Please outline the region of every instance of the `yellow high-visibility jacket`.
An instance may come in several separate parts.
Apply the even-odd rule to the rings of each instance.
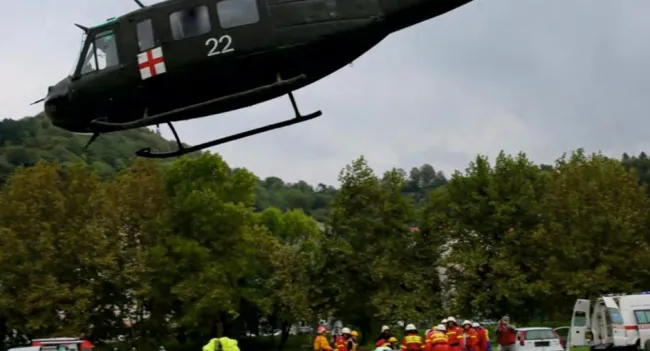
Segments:
[[[313,350],[316,351],[331,351],[332,349],[327,338],[323,335],[319,335],[314,339]]]
[[[214,338],[209,341],[204,347],[203,345],[203,351],[216,351],[218,343],[220,343],[223,351],[240,351],[237,340],[225,337],[220,338]]]

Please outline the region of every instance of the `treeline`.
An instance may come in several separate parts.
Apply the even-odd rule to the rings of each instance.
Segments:
[[[650,208],[648,194],[632,164],[639,169],[648,163],[641,156],[620,161],[579,151],[548,166],[535,165],[522,154],[516,156],[500,155],[492,165],[482,156],[448,179],[424,166],[409,174],[396,168],[378,176],[361,156],[341,171],[339,188],[319,187],[332,195],[321,229],[315,219],[300,210],[281,210],[270,206],[258,212],[260,181],[246,169],[232,169],[217,155],[204,154],[165,165],[139,160],[105,182],[86,164],[39,163],[32,167],[16,169],[0,192],[0,332],[17,344],[24,338],[83,335],[98,343],[124,339],[142,349],[156,349],[163,344],[167,350],[198,348],[211,336],[225,334],[239,339],[243,349],[264,348],[259,338],[245,338],[247,332],[257,334],[261,317],[286,332],[296,321],[314,325],[322,318],[337,316],[369,337],[382,324],[403,320],[429,323],[448,315],[493,318],[509,312],[516,322],[547,319],[568,320],[574,300],[610,291],[636,291],[649,285]]]
[[[246,330],[256,333],[260,316],[269,317],[275,325],[313,318],[307,305],[296,305],[297,294],[310,286],[297,287],[287,282],[289,273],[293,278],[317,276],[322,235],[316,222],[299,210],[284,212],[271,208],[259,213],[255,212],[257,177],[244,169],[230,169],[220,157],[205,154],[200,157],[181,159],[165,169],[158,164],[140,160],[106,184],[84,164],[63,167],[55,163],[39,163],[32,167],[19,169],[7,180],[0,194],[0,267],[4,268],[0,280],[0,331],[14,343],[37,337],[83,335],[98,343],[126,339],[142,347],[159,348],[198,347],[211,335],[244,335]]]
[[[110,180],[128,168],[135,160],[134,151],[147,147],[162,151],[170,151],[177,147],[175,142],[164,139],[157,133],[146,128],[137,129],[103,135],[86,150],[83,149],[91,136],[76,134],[57,128],[43,115],[16,120],[8,119],[0,120],[0,186],[19,166],[32,166],[41,160],[55,162],[65,166],[84,163],[103,180]],[[333,187],[322,184],[314,187],[302,181],[295,183],[288,183],[276,177],[269,177],[260,181],[256,188],[256,208],[260,210],[272,206],[285,210],[299,208],[321,221],[325,218],[328,206],[335,191]],[[156,161],[162,167],[168,167],[171,162],[167,160]]]

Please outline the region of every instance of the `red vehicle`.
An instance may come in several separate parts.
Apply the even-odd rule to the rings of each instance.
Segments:
[[[59,338],[55,338],[33,339],[31,345],[32,346],[40,346],[41,351],[60,351],[62,346],[68,351],[91,351],[95,346],[87,340],[83,339],[75,338],[61,337]]]

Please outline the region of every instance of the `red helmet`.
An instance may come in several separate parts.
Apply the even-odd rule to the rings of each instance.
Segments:
[[[319,326],[317,329],[317,333],[321,334],[322,333],[326,332],[326,327],[324,326]]]

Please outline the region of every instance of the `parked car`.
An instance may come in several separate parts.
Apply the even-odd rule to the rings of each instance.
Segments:
[[[556,331],[551,328],[545,327],[529,327],[525,328],[517,328],[517,342],[515,346],[516,351],[564,351],[560,338]]]
[[[570,331],[571,327],[569,326],[561,326],[563,327],[558,327],[553,329],[558,335],[560,337],[560,341],[564,349],[566,350],[568,342],[567,338],[568,339],[570,335]]]

